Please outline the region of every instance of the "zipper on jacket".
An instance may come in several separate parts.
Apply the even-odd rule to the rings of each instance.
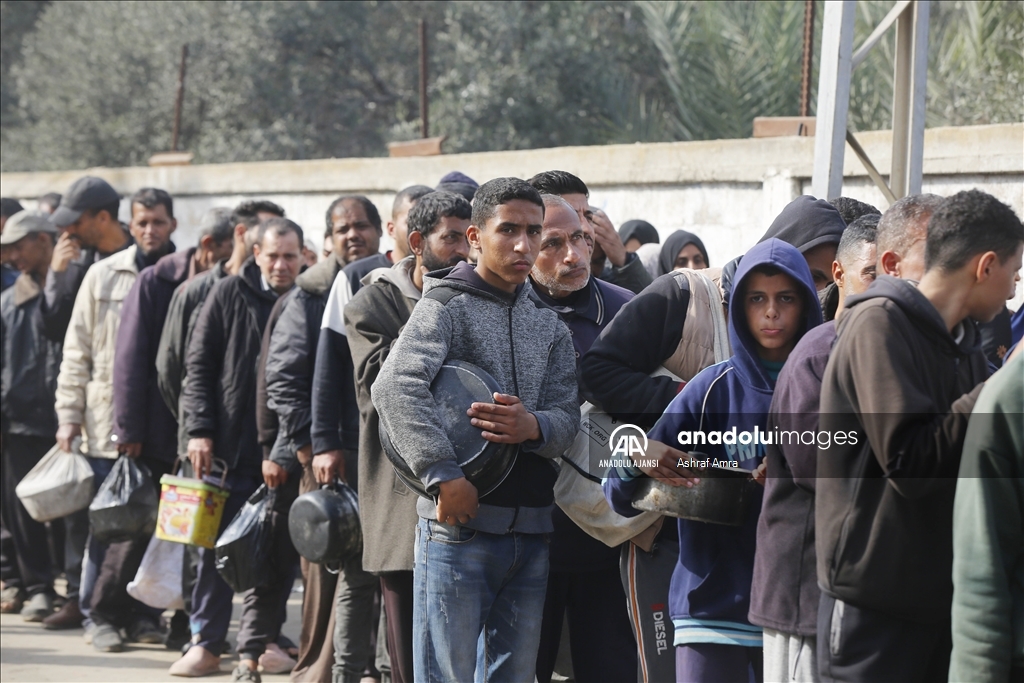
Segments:
[[[509,306],[508,312],[510,353],[512,365],[513,385],[516,397],[519,397],[519,391],[515,358],[513,328],[513,315],[514,303]],[[516,506],[507,533],[512,533],[517,519],[520,507],[519,503],[521,490],[521,476],[516,476]]]

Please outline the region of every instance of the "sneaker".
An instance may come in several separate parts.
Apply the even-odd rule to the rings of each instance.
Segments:
[[[146,619],[138,619],[129,626],[126,633],[128,641],[145,644],[163,644],[165,640],[165,633],[158,627],[150,621]]]
[[[232,673],[232,682],[253,683],[261,683],[261,677],[258,671],[254,668],[250,668],[245,664],[240,662],[235,668]]]
[[[43,629],[54,630],[58,630],[78,628],[82,626],[85,617],[80,610],[78,598],[73,598],[66,601],[64,605],[55,613],[48,616],[42,620]]]
[[[8,614],[9,613],[16,613],[20,612],[24,603],[24,596],[20,588],[14,587],[5,587],[0,593],[0,613]]]
[[[83,635],[84,642],[88,645],[91,645],[93,641],[93,637],[95,633],[97,628],[96,623],[88,622],[84,624],[85,628]]]
[[[21,610],[21,615],[25,622],[40,623],[47,617],[53,614],[53,600],[51,595],[45,592],[34,595],[26,602]]]
[[[94,628],[92,636],[92,645],[94,649],[100,652],[122,652],[124,648],[124,642],[118,629],[111,625],[107,624],[97,624]]]

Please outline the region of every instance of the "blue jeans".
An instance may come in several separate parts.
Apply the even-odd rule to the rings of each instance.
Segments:
[[[88,509],[84,509],[65,518],[68,522],[65,556],[66,572],[69,577],[69,596],[79,596],[79,607],[89,624],[90,611],[94,586],[105,557],[106,546],[95,540],[89,530]],[[94,473],[94,494],[109,474],[116,460],[104,458],[86,457]],[[70,578],[73,574],[79,577],[77,581],[72,582]]]
[[[413,643],[414,679],[420,683],[486,681],[490,683],[533,681],[535,676],[548,571],[548,540],[542,535],[513,533],[505,535],[491,534],[420,518],[417,530],[414,573],[414,630]]]

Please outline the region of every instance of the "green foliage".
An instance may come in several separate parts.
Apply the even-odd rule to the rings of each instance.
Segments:
[[[382,155],[388,142],[419,136],[417,20],[426,19],[430,44],[430,134],[447,136],[447,152],[748,136],[753,117],[798,114],[803,5],[799,0],[771,2],[538,1],[492,2],[246,2],[230,0],[223,2],[0,2],[2,13],[2,170],[9,171],[143,164],[151,154],[169,149],[181,45],[190,45],[180,146],[195,153],[197,163]],[[932,3],[928,125],[1021,121],[1024,100],[1024,3],[987,1]],[[885,38],[854,75],[850,120],[855,129],[888,128],[892,101],[892,37]],[[891,7],[890,2],[858,2],[858,43]]]
[[[682,2],[638,1],[649,34],[661,57],[663,74],[671,92],[674,107],[671,117],[675,134],[680,139],[736,138],[750,136],[753,116],[795,115],[799,106],[803,15],[803,4],[798,2],[699,2],[687,0]]]

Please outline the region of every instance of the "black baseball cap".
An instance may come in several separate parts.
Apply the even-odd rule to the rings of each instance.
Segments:
[[[60,205],[52,215],[50,220],[57,226],[63,228],[78,220],[83,211],[101,209],[120,201],[120,196],[108,182],[100,178],[91,176],[85,176],[75,181],[61,198]]]

